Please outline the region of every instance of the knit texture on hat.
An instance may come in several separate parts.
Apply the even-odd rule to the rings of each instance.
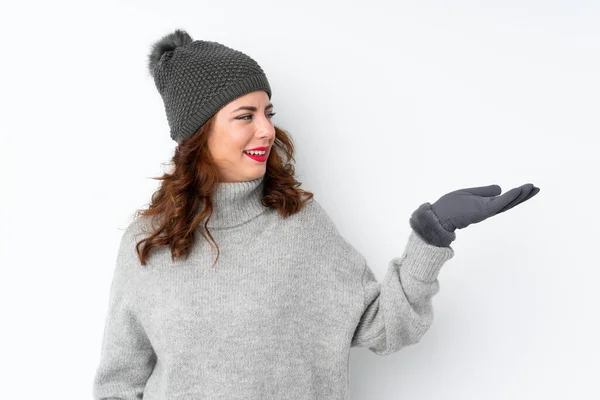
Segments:
[[[172,139],[178,143],[194,134],[208,119],[229,102],[243,95],[256,90],[264,90],[271,99],[271,89],[265,73],[256,61],[244,53],[213,41],[193,40],[186,31],[178,29],[154,43],[148,57],[148,69],[163,100]]]

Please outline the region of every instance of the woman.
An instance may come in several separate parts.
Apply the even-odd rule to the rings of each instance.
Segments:
[[[384,282],[379,284],[362,254],[345,241],[312,193],[299,189],[292,164],[294,149],[289,135],[272,123],[271,89],[262,68],[249,56],[215,42],[193,40],[184,30],[177,30],[154,43],[147,64],[163,100],[172,138],[178,143],[173,160],[175,169],[161,178],[162,186],[152,197],[152,203],[127,228],[122,237],[112,283],[100,363],[94,378],[94,399],[295,399],[349,399],[348,364],[350,347],[366,347],[378,355],[388,355],[420,340],[432,323],[432,297],[439,290],[437,276],[442,265],[455,254],[450,244],[455,238],[454,231],[509,209],[540,191],[529,183],[501,195],[498,185],[452,191],[433,204],[423,203],[408,220],[412,229],[403,256],[391,259]]]

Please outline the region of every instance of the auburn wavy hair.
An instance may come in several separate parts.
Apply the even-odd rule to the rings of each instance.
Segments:
[[[214,121],[214,115],[192,135],[179,143],[169,164],[173,166],[172,171],[151,179],[162,181],[158,189],[152,196],[148,208],[136,210],[134,217],[149,216],[158,223],[156,227],[152,224],[153,230],[150,235],[136,244],[136,251],[141,264],[145,266],[152,248],[169,245],[172,260],[179,258],[186,258],[194,243],[195,235],[199,232],[210,244],[214,243],[217,249],[217,255],[213,267],[217,263],[220,253],[218,245],[207,227],[208,220],[213,212],[212,194],[219,182],[218,170],[208,148],[208,134],[212,128]],[[309,200],[313,197],[313,193],[297,188],[302,184],[295,179],[294,156],[295,148],[292,138],[285,130],[275,126],[276,136],[267,160],[262,201],[263,206],[277,209],[280,216],[284,218],[300,211]]]

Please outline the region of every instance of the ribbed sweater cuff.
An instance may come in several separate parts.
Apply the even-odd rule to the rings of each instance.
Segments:
[[[454,256],[454,251],[450,246],[446,247],[440,247],[429,244],[422,239],[415,231],[411,231],[405,251],[405,258],[402,264],[402,268],[411,275],[423,281],[433,282],[437,277],[443,264]]]

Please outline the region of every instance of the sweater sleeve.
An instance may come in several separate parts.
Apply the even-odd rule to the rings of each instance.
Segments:
[[[153,370],[156,360],[156,355],[136,315],[134,304],[134,298],[131,281],[131,273],[134,268],[131,262],[132,258],[132,248],[135,247],[128,228],[122,237],[116,264],[113,275],[110,289],[108,310],[105,322],[100,360],[93,380],[93,400],[136,400],[142,398],[145,385]]]
[[[362,279],[364,302],[362,313],[351,342],[352,347],[367,347],[370,351],[383,356],[396,352],[403,347],[418,342],[432,324],[433,319],[432,298],[439,290],[438,274],[443,264],[454,256],[454,250],[450,247],[437,247],[426,242],[413,230],[410,235],[403,255],[390,261],[387,272],[382,283],[378,282],[369,266],[365,263]]]

